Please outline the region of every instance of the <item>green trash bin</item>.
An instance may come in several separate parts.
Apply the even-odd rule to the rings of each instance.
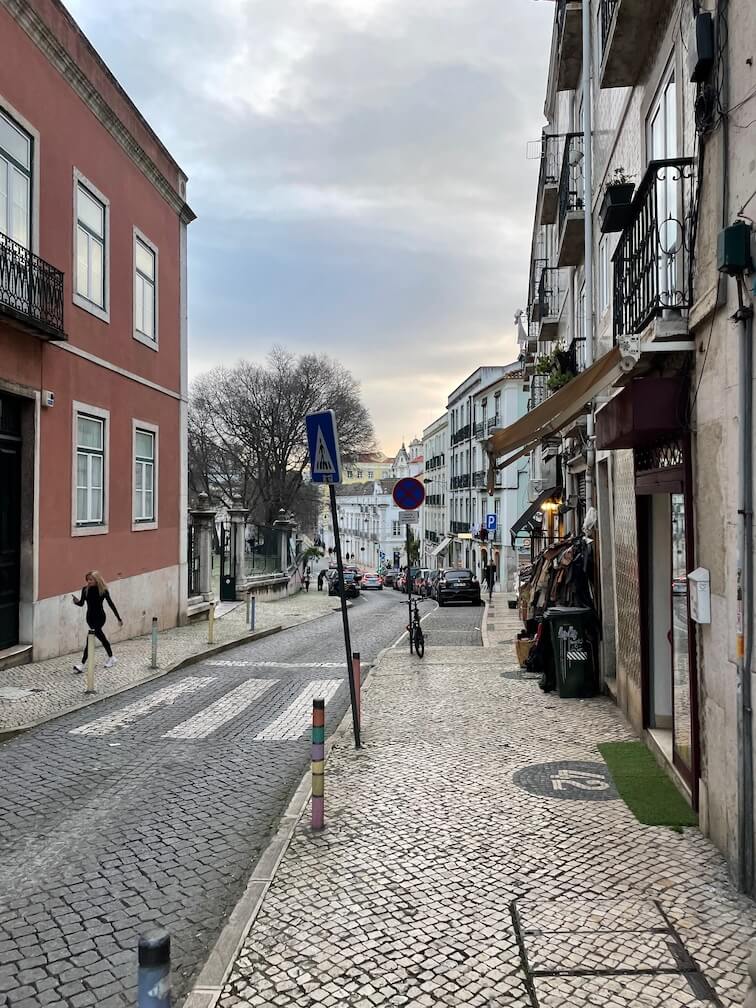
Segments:
[[[543,632],[548,634],[549,663],[553,672],[553,681],[561,698],[580,698],[594,696],[598,691],[598,672],[596,656],[597,618],[593,608],[553,607],[544,612],[542,619],[544,624]]]

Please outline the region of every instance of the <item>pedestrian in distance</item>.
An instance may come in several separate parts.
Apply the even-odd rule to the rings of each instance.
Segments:
[[[486,566],[485,571],[485,582],[488,589],[489,601],[491,601],[496,577],[496,565],[492,563]]]
[[[310,567],[309,566],[304,570],[303,581],[304,586],[306,592],[309,592],[310,579],[311,577]]]
[[[113,602],[106,584],[99,572],[95,570],[87,573],[85,577],[85,584],[82,589],[80,598],[71,595],[74,604],[80,607],[86,606],[86,622],[104,648],[108,656],[105,665],[106,669],[114,666],[117,660],[113,655],[111,646],[103,631],[106,620],[104,605],[106,601],[118,621],[119,626],[123,626],[123,622]],[[87,662],[89,642],[88,634],[81,662],[74,665],[74,672],[83,673]]]
[[[321,569],[318,574],[317,581],[317,589],[319,592],[322,590],[325,577],[325,570]]]

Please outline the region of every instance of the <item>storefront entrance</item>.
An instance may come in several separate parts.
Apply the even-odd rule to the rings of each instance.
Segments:
[[[20,402],[15,397],[0,395],[0,650],[18,643],[19,629],[20,574],[21,518],[21,419]]]
[[[693,565],[687,471],[687,442],[682,439],[651,450],[636,451],[636,481],[641,602],[641,641],[644,688],[644,724],[690,787],[694,801],[698,773],[697,758],[696,669],[693,626],[689,614],[687,574]]]

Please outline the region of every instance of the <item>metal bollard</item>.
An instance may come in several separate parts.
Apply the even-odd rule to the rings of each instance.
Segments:
[[[151,669],[158,669],[158,617],[152,617],[151,640]]]
[[[361,661],[359,652],[352,652],[352,674],[354,682],[354,694],[356,699],[356,703],[358,722],[361,726]]]
[[[87,655],[86,682],[85,693],[95,693],[95,681],[94,677],[95,667],[95,635],[93,630],[89,630],[88,634]]]
[[[138,948],[138,995],[137,1004],[138,1008],[170,1008],[171,1002],[170,951],[170,936],[165,930],[155,930],[140,937]]]
[[[214,644],[214,634],[215,612],[216,602],[211,602],[208,614],[208,636],[207,640],[208,644]]]
[[[256,613],[256,596],[250,592],[249,599],[249,605],[248,624],[251,631],[255,631]]]
[[[311,824],[314,832],[324,829],[324,753],[325,731],[325,699],[313,699],[311,762],[312,818]]]

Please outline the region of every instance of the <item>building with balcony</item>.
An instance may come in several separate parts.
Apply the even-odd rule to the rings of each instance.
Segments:
[[[379,571],[386,567],[397,567],[406,563],[406,527],[400,521],[400,511],[393,501],[392,492],[397,483],[397,479],[384,479],[355,484],[341,484],[336,487],[337,509],[342,552],[345,561],[358,564],[366,569]],[[330,512],[325,519],[324,536],[326,548],[332,550],[336,547]],[[412,526],[413,535],[419,536],[419,524]]]
[[[70,593],[81,589],[86,571],[98,568],[110,585],[130,635],[148,630],[154,615],[162,628],[181,622],[186,610],[186,399],[187,395],[186,236],[193,214],[186,202],[186,177],[58,0],[0,4],[0,491],[0,663],[6,666],[78,650],[85,630],[79,609],[71,604]]]
[[[535,204],[528,310],[521,317],[530,381],[530,409],[525,417],[493,435],[485,448],[493,460],[530,459],[529,504],[512,533],[541,542],[582,533],[584,515],[596,548],[595,585],[603,628],[601,670],[604,686],[698,813],[702,827],[725,854],[742,889],[753,893],[754,810],[750,655],[753,641],[751,490],[752,411],[753,223],[756,183],[753,166],[755,73],[749,47],[756,36],[756,8],[746,0],[714,3],[708,12],[680,0],[590,0],[590,35],[584,48],[567,19],[573,4],[557,2],[545,109],[548,123]],[[554,151],[561,149],[556,211],[554,215]],[[578,61],[595,86],[584,96]]]
[[[424,461],[424,472],[422,477],[426,493],[425,502],[421,509],[422,564],[426,567],[443,567],[448,565],[448,548],[450,544],[448,519],[447,502],[449,488],[448,483],[446,458],[449,450],[448,439],[448,417],[446,412],[423,430],[422,442]]]

